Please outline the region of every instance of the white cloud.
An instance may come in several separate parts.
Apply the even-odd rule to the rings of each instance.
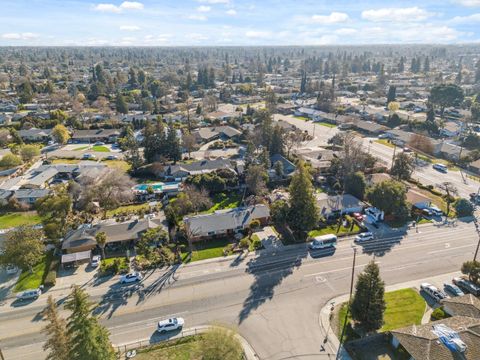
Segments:
[[[476,13],[468,16],[457,16],[449,21],[455,24],[475,23],[480,23],[480,13]]]
[[[349,20],[349,18],[348,14],[344,13],[337,12],[333,12],[329,15],[313,15],[311,18],[312,21],[318,23],[331,24],[344,22]]]
[[[202,34],[196,33],[189,33],[191,34],[186,34],[185,36],[187,39],[195,41],[195,42],[207,40],[209,39],[208,37]]]
[[[480,7],[480,0],[456,0],[455,2],[461,5],[468,7]]]
[[[237,13],[237,11],[233,9],[230,9],[226,11],[226,14],[232,16],[236,15]]]
[[[124,10],[142,10],[144,7],[143,3],[137,2],[127,1],[123,1],[119,6],[109,3],[102,3],[98,4],[93,7],[93,10],[103,12],[120,13]]]
[[[268,31],[260,31],[250,30],[245,33],[245,35],[247,38],[256,39],[266,39],[271,37],[272,35],[272,33]]]
[[[196,14],[192,14],[188,16],[187,15],[187,19],[194,20],[202,21],[206,21],[207,19],[208,18],[204,15]]]
[[[195,9],[199,12],[209,12],[211,9],[211,7],[209,6],[202,5],[198,7]]]
[[[335,29],[335,34],[342,35],[350,35],[355,34],[359,31],[353,28],[341,28],[336,30]]]
[[[375,9],[367,10],[363,11],[361,15],[363,19],[376,22],[404,22],[421,21],[427,19],[434,14],[428,12],[423,9],[416,7],[411,7],[409,8],[389,8]]]
[[[6,33],[1,35],[1,38],[9,40],[29,40],[33,39],[38,38],[38,34],[33,33],[29,32],[24,32],[26,33]]]
[[[141,29],[139,26],[133,25],[122,25],[121,27],[120,25],[120,30],[127,31],[137,31]]]

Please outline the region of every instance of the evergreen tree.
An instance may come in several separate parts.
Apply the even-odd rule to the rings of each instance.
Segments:
[[[345,179],[345,192],[354,196],[361,200],[364,198],[366,187],[366,182],[365,177],[362,172],[356,172],[346,176]]]
[[[284,154],[284,147],[283,132],[282,128],[278,125],[276,125],[273,129],[273,130],[271,138],[270,148],[269,150],[271,155],[279,154],[282,155]]]
[[[109,340],[109,334],[107,329],[98,323],[98,319],[92,315],[93,305],[90,301],[87,292],[74,284],[72,292],[65,304],[65,308],[71,311],[71,315],[67,318],[67,333],[72,342],[69,351],[69,359],[74,360],[113,360],[117,358]]]
[[[297,165],[297,172],[293,177],[289,187],[290,199],[290,206],[288,216],[288,222],[293,229],[301,231],[308,231],[317,226],[319,220],[319,216],[310,175],[302,160]]]
[[[44,311],[44,316],[48,323],[43,330],[47,337],[47,340],[43,346],[43,350],[48,352],[46,359],[49,360],[69,360],[70,342],[71,341],[67,333],[66,321],[59,316],[57,307],[51,295],[47,299],[47,306]]]
[[[358,277],[355,287],[355,294],[350,307],[352,318],[358,325],[363,330],[366,332],[376,331],[382,327],[384,322],[383,317],[386,306],[384,298],[384,283],[381,279],[378,265],[372,260],[365,268],[363,272]]]
[[[301,82],[300,89],[300,93],[302,93],[302,94],[306,92],[306,86],[307,80],[306,73],[303,69],[302,71]]]
[[[414,169],[414,160],[411,156],[406,153],[402,152],[396,156],[391,170],[391,175],[399,180],[406,180],[410,179]]]
[[[134,69],[132,68],[130,68],[128,76],[128,83],[130,87],[130,88],[134,89],[138,87],[138,82],[137,75]]]
[[[387,96],[387,104],[396,100],[396,86],[392,85],[389,88]]]
[[[127,102],[126,102],[124,97],[121,93],[117,93],[116,100],[116,111],[119,113],[123,114],[127,114],[128,112],[128,107]]]
[[[181,159],[181,153],[180,142],[176,132],[176,129],[172,126],[174,125],[170,125],[168,129],[168,133],[166,139],[166,149],[167,157],[175,163],[179,160]]]
[[[424,72],[427,73],[430,71],[430,63],[428,55],[425,59],[424,64]]]

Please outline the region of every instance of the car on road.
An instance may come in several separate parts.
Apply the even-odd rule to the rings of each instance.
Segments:
[[[172,318],[164,320],[158,322],[157,327],[157,331],[161,333],[165,333],[171,331],[177,330],[181,330],[183,327],[185,322],[183,318],[179,317],[175,317],[177,318]]]
[[[445,293],[434,286],[428,283],[423,283],[420,285],[420,289],[437,301],[447,298],[447,296]]]
[[[441,172],[446,173],[448,172],[448,169],[446,165],[438,163],[437,163],[432,166],[433,168],[434,169]]]
[[[452,282],[465,292],[470,293],[476,296],[480,296],[480,287],[473,283],[465,279],[458,277],[452,278]]]
[[[358,234],[353,241],[358,243],[374,239],[374,236],[372,232],[366,232]]]
[[[105,158],[108,160],[117,160],[119,159],[118,156],[114,155],[110,155]]]
[[[91,267],[95,268],[99,266],[101,260],[101,256],[99,255],[94,255],[91,259],[90,263]]]
[[[36,300],[41,294],[41,289],[30,289],[17,294],[16,298],[21,301],[28,300]]]
[[[105,143],[101,141],[98,141],[93,144],[96,146],[100,146],[105,145]]]
[[[480,194],[475,193],[471,193],[469,194],[471,202],[474,204],[480,204]]]
[[[335,247],[337,243],[337,236],[333,234],[326,234],[328,235],[323,235],[314,237],[312,241],[308,245],[311,250],[317,250],[331,247]]]
[[[464,294],[464,292],[457,286],[453,284],[445,283],[444,286],[445,291],[453,295],[454,296],[463,296]]]
[[[120,277],[120,283],[122,284],[138,282],[142,280],[143,278],[142,274],[138,272],[134,272],[127,274]]]
[[[6,267],[6,271],[8,275],[13,275],[17,273],[18,272],[18,268],[14,265],[12,264],[8,264]]]
[[[84,153],[86,154],[83,154],[82,159],[87,160],[95,160],[96,158],[96,156],[92,154],[88,153]]]

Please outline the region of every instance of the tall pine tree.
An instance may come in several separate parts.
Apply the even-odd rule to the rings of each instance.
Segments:
[[[42,348],[48,353],[46,359],[49,360],[69,360],[70,340],[67,331],[66,321],[59,316],[57,307],[53,298],[49,295],[47,302],[47,306],[44,312],[44,316],[48,323],[43,330],[47,337],[47,340]]]
[[[380,277],[380,273],[378,265],[372,260],[365,268],[363,272],[359,275],[355,287],[355,294],[350,307],[352,318],[357,324],[357,326],[367,333],[380,329],[383,325],[383,316],[386,307],[384,297],[384,283]]]

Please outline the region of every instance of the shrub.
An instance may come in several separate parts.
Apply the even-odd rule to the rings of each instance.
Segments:
[[[249,240],[246,236],[245,238],[241,239],[239,243],[239,247],[243,249],[245,249],[249,248]]]
[[[257,219],[253,220],[252,220],[250,224],[250,228],[252,228],[252,229],[260,227],[261,224],[259,220]]]
[[[471,216],[474,211],[474,207],[468,200],[461,198],[457,200],[456,200],[454,204],[457,215],[459,217]]]
[[[434,321],[444,319],[448,317],[448,316],[443,309],[444,308],[439,307],[434,310],[431,315],[431,320]]]
[[[44,286],[47,287],[53,287],[56,283],[57,272],[56,270],[52,270],[48,272],[43,282]]]
[[[260,239],[258,238],[254,238],[251,243],[249,248],[251,251],[260,249],[261,247],[262,249],[262,243]]]

